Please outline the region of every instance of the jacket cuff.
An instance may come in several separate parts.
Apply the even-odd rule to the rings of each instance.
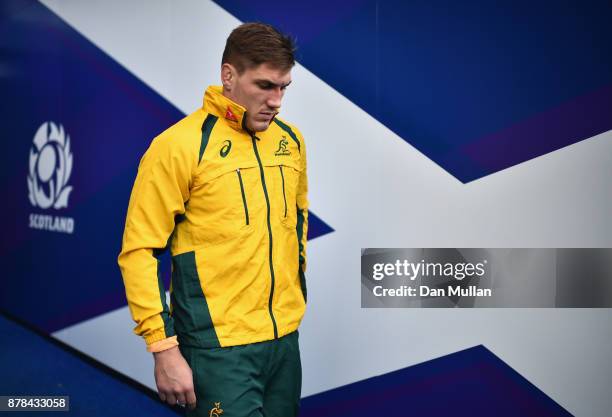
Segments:
[[[177,338],[177,336],[173,336],[148,344],[147,347],[147,351],[152,353],[159,352],[166,350],[179,345]]]

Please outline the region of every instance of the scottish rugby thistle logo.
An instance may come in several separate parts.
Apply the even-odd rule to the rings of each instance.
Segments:
[[[33,206],[45,209],[52,207],[56,209],[67,207],[69,196],[73,186],[67,186],[72,171],[73,157],[70,148],[70,137],[65,134],[63,127],[52,122],[45,122],[39,128],[34,136],[32,149],[30,149],[28,182],[29,200]]]

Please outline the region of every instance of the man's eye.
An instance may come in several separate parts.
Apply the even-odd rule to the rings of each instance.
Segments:
[[[268,90],[272,88],[272,85],[270,84],[259,84],[259,86],[261,89]]]

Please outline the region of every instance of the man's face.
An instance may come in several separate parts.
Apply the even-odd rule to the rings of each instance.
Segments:
[[[238,74],[234,67],[229,64],[224,64],[222,71],[222,77],[224,85],[224,95],[246,108],[247,112],[246,125],[249,129],[256,132],[266,130],[274,117],[278,113],[285,90],[291,81],[291,70],[283,71],[265,63],[250,69],[246,69],[242,74]]]

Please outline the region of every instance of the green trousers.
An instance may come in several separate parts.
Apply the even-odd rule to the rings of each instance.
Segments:
[[[187,411],[187,417],[294,417],[298,415],[301,392],[301,365],[297,331],[278,339],[245,345],[221,348],[197,348],[183,345],[179,345],[181,352],[190,366],[193,373],[197,406],[195,410]]]

